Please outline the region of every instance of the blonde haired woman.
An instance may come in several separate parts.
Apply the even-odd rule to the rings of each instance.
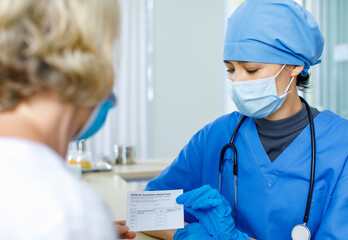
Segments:
[[[115,105],[111,92],[113,84],[112,53],[113,41],[117,37],[119,16],[117,2],[113,0],[0,0],[0,159],[1,163],[0,188],[2,192],[0,200],[0,239],[99,239],[116,239],[116,232],[108,210],[101,199],[83,182],[74,179],[65,167],[64,162],[68,144],[72,139],[89,137],[99,129],[105,120],[108,109]],[[127,231],[127,227],[118,226],[122,237],[135,238],[134,233]]]

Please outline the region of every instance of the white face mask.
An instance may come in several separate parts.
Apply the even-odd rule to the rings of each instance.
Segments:
[[[289,92],[287,92],[294,78],[293,76],[290,81],[290,82],[285,91],[281,96],[278,96],[276,86],[275,79],[284,68],[287,65],[283,65],[279,72],[273,77],[255,80],[241,81],[234,82],[230,82],[230,92],[231,98],[240,112],[244,115],[255,118],[264,118],[272,114],[278,110],[282,105],[286,98]]]

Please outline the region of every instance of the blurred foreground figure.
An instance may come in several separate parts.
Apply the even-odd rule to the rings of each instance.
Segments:
[[[98,240],[115,239],[117,234],[108,209],[100,197],[93,192],[86,183],[75,179],[65,167],[64,160],[69,142],[74,139],[85,139],[92,135],[102,126],[108,111],[114,104],[114,97],[111,91],[113,86],[112,51],[114,41],[118,34],[119,10],[116,0],[0,0],[0,160],[2,172],[0,176],[0,188],[2,192],[0,200],[0,239],[46,239]]]

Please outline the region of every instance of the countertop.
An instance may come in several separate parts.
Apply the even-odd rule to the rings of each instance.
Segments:
[[[105,199],[112,213],[113,220],[126,220],[127,191],[131,190],[130,187],[125,180],[139,178],[141,179],[146,178],[152,178],[158,175],[164,168],[170,164],[171,160],[165,159],[159,159],[155,160],[147,160],[139,161],[132,165],[119,165],[113,166],[113,171],[84,173],[83,178],[89,185]],[[146,240],[157,239],[137,231],[137,240]]]
[[[172,162],[172,159],[153,159],[151,160],[138,160],[135,164],[125,165],[114,165],[112,170],[113,174],[116,174],[126,180],[130,179],[143,178],[153,178],[156,176]]]

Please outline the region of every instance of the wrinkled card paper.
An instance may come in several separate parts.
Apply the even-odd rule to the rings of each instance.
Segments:
[[[131,231],[146,231],[155,230],[176,229],[184,227],[184,216],[183,205],[176,204],[176,198],[183,193],[183,190],[168,190],[164,191],[129,191],[127,198],[127,216],[126,221]]]

